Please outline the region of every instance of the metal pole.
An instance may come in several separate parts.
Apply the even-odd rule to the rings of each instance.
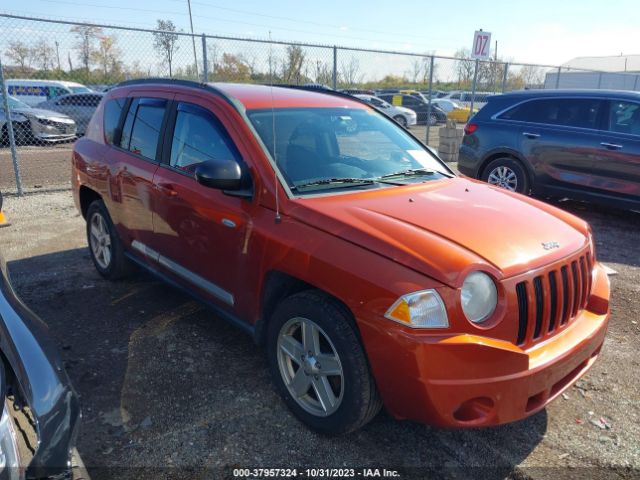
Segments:
[[[203,81],[204,83],[208,82],[208,68],[207,47],[206,36],[203,32],[201,39],[202,38],[203,71]]]
[[[504,64],[504,69],[502,83],[502,92],[503,94],[506,90],[508,76],[508,72],[509,64],[507,63]]]
[[[475,63],[474,74],[472,87],[472,91],[470,109],[469,116],[470,118],[473,114],[473,110],[475,98],[476,87],[478,70],[479,64],[479,60],[477,59],[476,58]]]
[[[16,146],[11,114],[8,101],[8,91],[5,82],[3,68],[1,58],[0,61],[0,86],[8,133],[12,159],[16,182],[17,192],[19,196],[23,195],[21,176],[19,166]]]
[[[198,62],[196,50],[195,38],[193,26],[192,13],[191,8],[191,4],[190,0],[187,0],[190,23],[191,35],[193,47],[194,60],[195,72],[196,78],[198,75]]]
[[[335,45],[333,48],[333,71],[332,84],[333,82],[332,88],[335,89],[337,88],[337,48]]]
[[[634,85],[633,90],[635,91],[637,90],[638,78],[640,76],[636,75],[635,76]]]
[[[555,88],[558,89],[559,89],[560,79],[561,71],[561,67],[558,67],[558,69],[556,81]]]
[[[429,84],[429,92],[427,113],[426,136],[426,140],[425,138],[426,145],[429,145],[430,127],[431,110],[432,100],[433,75],[434,67],[434,56],[432,55],[430,59]]]
[[[600,89],[601,88],[602,76],[602,72],[599,73],[598,82],[598,87],[596,88]]]

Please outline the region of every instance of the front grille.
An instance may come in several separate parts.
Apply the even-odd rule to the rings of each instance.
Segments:
[[[548,272],[520,282],[516,284],[516,293],[518,305],[518,329],[516,343],[520,345],[529,345],[552,335],[571,322],[586,306],[591,285],[591,273],[592,266],[588,256],[582,256],[577,259],[560,266],[555,267]]]

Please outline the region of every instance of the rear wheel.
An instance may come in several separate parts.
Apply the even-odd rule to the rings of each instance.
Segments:
[[[309,291],[296,294],[284,300],[279,304],[270,321],[267,335],[269,364],[274,381],[286,404],[298,418],[311,428],[324,434],[341,434],[356,430],[371,420],[380,410],[381,402],[361,344],[355,330],[350,314],[338,302],[319,292]]]
[[[519,161],[509,157],[501,157],[490,162],[484,170],[481,179],[490,184],[515,192],[527,194],[529,191],[529,180],[525,169]]]
[[[131,265],[124,255],[124,248],[107,210],[102,200],[96,200],[89,205],[86,216],[87,221],[86,226],[87,236],[91,257],[95,267],[100,274],[105,278],[113,280],[125,276],[131,272]]]
[[[407,121],[405,117],[401,115],[395,115],[397,116],[393,117],[396,122],[400,125],[405,128],[408,126]]]
[[[438,118],[436,114],[432,113],[429,115],[428,125],[432,126],[437,125],[438,121]]]

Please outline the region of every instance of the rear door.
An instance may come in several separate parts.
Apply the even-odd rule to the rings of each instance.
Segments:
[[[599,145],[601,151],[599,155],[595,157],[592,167],[593,176],[591,186],[604,194],[618,196],[623,198],[628,197],[637,201],[640,197],[640,103],[626,100],[611,100],[606,103],[606,130],[602,132]]]
[[[129,98],[125,107],[126,112],[122,129],[116,136],[114,144],[109,153],[111,168],[109,184],[114,208],[114,220],[123,240],[128,244],[136,240],[144,244],[151,244],[153,236],[152,210],[154,206],[152,202],[153,177],[158,167],[161,158],[162,142],[168,108],[174,95],[161,92],[140,93],[136,91],[136,96]]]
[[[543,190],[545,186],[563,189],[589,187],[592,181],[592,165],[603,153],[600,143],[600,131],[604,110],[604,102],[597,98],[544,98],[527,101],[511,109],[498,117],[498,119],[516,121],[520,127],[513,132],[520,138],[520,150],[527,160],[534,173],[534,190]]]

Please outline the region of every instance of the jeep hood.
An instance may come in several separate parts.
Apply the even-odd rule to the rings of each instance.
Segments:
[[[301,221],[394,260],[451,286],[459,287],[470,268],[482,268],[491,272],[499,279],[515,275],[559,260],[586,246],[588,241],[588,227],[585,222],[561,210],[538,201],[479,182],[463,178],[452,178],[415,185],[296,199],[290,215]]]

